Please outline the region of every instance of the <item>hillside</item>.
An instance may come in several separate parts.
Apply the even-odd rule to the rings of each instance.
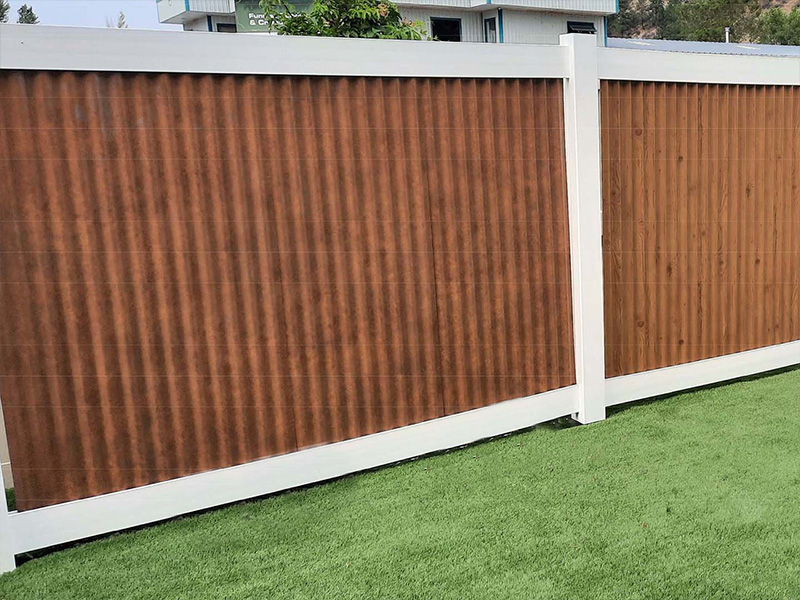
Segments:
[[[788,11],[795,7],[800,7],[800,0],[767,0],[764,4],[764,6],[769,7],[779,7],[784,9],[784,10]]]
[[[677,39],[703,41],[724,41],[725,28],[730,28],[731,40],[739,42],[756,42],[790,44],[800,44],[800,14],[793,9],[800,10],[800,0],[619,0],[619,12],[609,20],[609,35],[615,37]]]

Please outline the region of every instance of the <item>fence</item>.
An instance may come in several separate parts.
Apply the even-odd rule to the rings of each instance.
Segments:
[[[417,43],[0,26],[0,195],[2,199],[2,399],[19,510],[0,513],[0,555],[7,570],[21,553],[335,477],[571,415],[585,423],[602,419],[610,405],[800,363],[800,64],[794,59],[670,54],[597,48],[594,36],[565,36],[561,47]]]

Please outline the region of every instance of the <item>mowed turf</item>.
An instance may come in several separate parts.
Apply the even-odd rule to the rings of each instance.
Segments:
[[[0,580],[0,598],[11,600],[109,599],[122,600],[435,599],[536,599],[779,600],[800,598],[800,374],[797,370],[658,400],[613,411],[605,422],[566,429],[547,427],[316,487],[112,537],[30,561]]]

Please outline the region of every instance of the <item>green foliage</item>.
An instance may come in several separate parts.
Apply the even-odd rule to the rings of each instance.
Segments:
[[[679,21],[679,13],[680,1],[674,0],[668,3],[664,0],[651,0],[648,10],[648,14],[657,38],[662,39],[677,39],[678,34],[680,28]]]
[[[758,23],[761,10],[760,0],[692,0],[683,1],[676,5],[678,24],[676,28],[676,39],[721,42],[725,41],[725,26],[730,27],[730,38],[732,42],[743,42],[756,41],[758,37]]]
[[[631,0],[619,0],[619,11],[608,19],[608,34],[614,37],[633,37],[642,25],[639,13],[635,9]]]
[[[616,37],[654,37],[663,39],[668,38],[674,39],[677,34],[676,28],[679,19],[678,10],[681,0],[673,0],[669,3],[665,0],[620,0],[618,13],[608,19],[609,35]]]
[[[761,16],[759,24],[760,32],[760,42],[767,44],[800,45],[800,8],[795,7],[792,11],[788,12],[775,8],[765,11]]]
[[[8,22],[10,9],[10,5],[8,0],[0,0],[0,23]]]
[[[23,24],[38,24],[39,22],[37,15],[34,13],[33,9],[26,4],[22,4],[18,10],[18,23]]]
[[[620,0],[619,12],[609,19],[609,34],[616,37],[652,37],[663,39],[723,42],[725,38],[725,27],[730,27],[731,42],[758,42],[770,44],[800,44],[800,10],[796,9],[788,13],[778,8],[770,9],[762,12],[760,0]]]
[[[389,0],[315,0],[308,11],[301,11],[285,0],[261,0],[261,4],[271,29],[279,34],[307,36],[367,38],[419,40],[427,36],[422,23],[409,21],[402,18],[395,4]]]
[[[16,510],[16,503],[15,492],[14,488],[10,488],[5,490],[5,494],[6,504],[9,511],[13,511]]]

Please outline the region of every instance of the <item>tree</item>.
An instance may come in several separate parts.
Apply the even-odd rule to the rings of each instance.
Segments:
[[[761,11],[760,0],[700,0],[682,1],[672,6],[675,0],[671,0],[666,11],[676,10],[677,23],[674,28],[665,29],[668,38],[697,41],[725,41],[725,27],[730,27],[731,41],[747,42],[758,38],[759,28],[759,16]]]
[[[796,7],[788,13],[778,8],[773,8],[766,11],[761,15],[759,22],[759,31],[760,29],[759,42],[767,44],[800,45],[800,8]]]
[[[115,23],[109,18],[106,19],[106,27],[111,28],[117,28],[121,29],[128,28],[124,12],[120,12]]]
[[[680,16],[679,11],[683,0],[672,0],[668,3],[664,0],[651,0],[648,10],[648,16],[654,30],[656,38],[661,39],[674,39],[679,35],[680,29]]]
[[[619,12],[608,19],[608,31],[611,36],[618,37],[654,37],[658,38],[675,37],[675,26],[678,21],[677,8],[683,0],[625,0],[619,0]]]
[[[422,23],[409,21],[402,18],[395,4],[390,0],[315,0],[308,11],[300,11],[286,0],[261,0],[261,5],[270,28],[279,34],[313,36],[420,40],[427,36]]]
[[[37,15],[34,13],[33,9],[26,4],[22,4],[18,10],[18,23],[23,24],[38,24],[39,22]]]
[[[617,13],[611,16],[608,20],[608,34],[614,37],[633,37],[639,32],[640,20],[636,10],[632,4],[631,0],[619,0],[619,9]]]
[[[10,7],[8,0],[0,0],[0,22],[4,23],[8,21],[9,17]]]

